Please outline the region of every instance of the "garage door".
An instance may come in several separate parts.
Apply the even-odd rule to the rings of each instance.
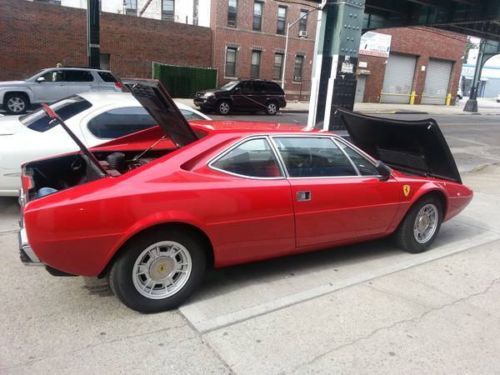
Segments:
[[[416,62],[416,57],[393,54],[390,54],[386,67],[383,86],[381,98],[381,103],[409,103]]]
[[[421,102],[423,104],[445,104],[452,67],[452,62],[447,61],[430,59],[428,64],[423,94]]]

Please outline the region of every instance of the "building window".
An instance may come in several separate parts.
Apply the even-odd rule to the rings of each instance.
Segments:
[[[123,12],[127,15],[137,15],[137,0],[124,0],[124,4],[125,12]]]
[[[284,54],[282,53],[275,53],[274,59],[273,72],[273,79],[276,80],[281,80],[282,76],[283,66]]]
[[[253,30],[257,31],[261,31],[262,29],[262,23],[263,3],[260,1],[255,1],[254,3],[253,24]]]
[[[196,25],[196,27],[199,23],[199,14],[198,16],[199,8],[199,0],[193,0],[193,25]]]
[[[281,6],[279,6],[278,9],[277,25],[277,29],[276,33],[279,34],[285,34],[286,22],[287,11],[287,7]]]
[[[174,13],[175,5],[175,1],[173,0],[162,0],[162,19],[165,20],[171,21],[175,21],[175,11]]]
[[[228,14],[227,25],[231,27],[236,27],[237,25],[237,14],[238,0],[228,0]]]
[[[302,34],[306,34],[307,32],[308,13],[308,11],[306,10],[301,10],[300,13],[300,18],[298,30],[299,30],[299,36]]]
[[[298,82],[302,81],[303,67],[304,60],[304,56],[300,55],[296,55],[295,59],[294,70],[293,81],[297,81]]]
[[[236,77],[236,70],[237,52],[237,48],[235,47],[227,47],[226,52],[225,74],[226,77]]]
[[[251,67],[250,78],[259,78],[260,74],[261,55],[261,51],[257,50],[253,50],[252,52],[251,63]]]

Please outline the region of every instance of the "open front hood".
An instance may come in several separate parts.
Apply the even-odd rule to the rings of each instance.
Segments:
[[[450,180],[461,183],[461,178],[451,151],[436,121],[432,119],[409,121],[368,116],[338,108],[338,114],[349,134],[352,143],[373,157],[397,169],[401,170]]]
[[[125,79],[123,83],[133,95],[157,122],[167,137],[171,139],[179,148],[199,139],[171,98],[164,86],[157,80],[135,79]]]

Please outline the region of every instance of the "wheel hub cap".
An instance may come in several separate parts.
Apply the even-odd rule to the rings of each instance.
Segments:
[[[414,225],[414,237],[417,242],[422,244],[428,242],[433,236],[437,228],[438,224],[438,212],[437,207],[433,204],[425,204],[419,211],[416,217]]]
[[[13,112],[18,112],[23,111],[25,107],[25,103],[20,98],[14,97],[15,98],[10,98],[7,103],[7,107]]]
[[[164,279],[169,276],[175,268],[175,260],[169,257],[164,257],[162,256],[157,259],[151,263],[150,270],[149,270],[152,281],[160,281]]]
[[[151,299],[161,299],[169,297],[180,291],[189,279],[192,269],[192,261],[189,251],[182,244],[172,241],[162,241],[151,245],[144,250],[137,258],[134,264],[132,272],[132,279],[134,286],[139,293],[145,297]]]

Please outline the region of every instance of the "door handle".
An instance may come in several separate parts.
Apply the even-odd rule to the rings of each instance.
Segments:
[[[296,197],[297,201],[310,201],[311,199],[311,192],[309,191],[299,191],[296,193]]]

